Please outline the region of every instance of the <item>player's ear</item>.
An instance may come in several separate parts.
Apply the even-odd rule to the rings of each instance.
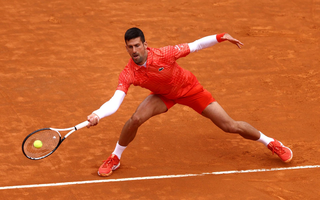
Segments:
[[[125,39],[125,46],[127,52],[128,50],[127,39],[126,41]]]
[[[146,40],[144,43],[145,48],[146,47],[148,46]]]

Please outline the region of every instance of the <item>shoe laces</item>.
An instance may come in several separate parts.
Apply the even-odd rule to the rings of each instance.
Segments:
[[[113,159],[114,158],[110,157],[106,160],[103,160],[103,168],[109,167],[107,166],[109,165],[113,165]]]
[[[272,142],[272,152],[273,154],[276,153],[281,155],[286,153],[285,149],[280,143],[278,144],[274,142],[273,144]]]

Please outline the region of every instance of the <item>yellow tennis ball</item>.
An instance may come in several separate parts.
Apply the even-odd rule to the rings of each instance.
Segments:
[[[43,145],[41,140],[35,140],[33,144],[35,146],[33,147],[39,148],[43,147],[41,146]]]

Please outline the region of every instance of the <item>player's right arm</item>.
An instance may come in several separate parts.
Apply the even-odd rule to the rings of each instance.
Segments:
[[[119,76],[119,79],[117,88],[112,98],[101,106],[98,110],[96,110],[91,114],[87,117],[87,119],[89,123],[87,127],[94,126],[98,124],[100,119],[111,115],[116,112],[122,103],[125,96],[129,88],[132,83],[133,77],[133,73],[130,67],[129,62],[128,64],[122,71]]]
[[[112,98],[101,106],[99,109],[95,111],[87,117],[87,119],[89,123],[87,126],[89,129],[89,127],[97,125],[99,122],[99,120],[103,118],[111,115],[116,112],[122,103],[124,98],[126,95],[126,93],[124,91],[120,90],[116,90]]]

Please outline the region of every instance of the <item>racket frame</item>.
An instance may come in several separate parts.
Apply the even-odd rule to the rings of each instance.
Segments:
[[[88,121],[85,121],[73,127],[61,129],[55,128],[45,128],[39,129],[29,134],[24,140],[22,144],[22,151],[24,155],[28,158],[32,160],[39,160],[45,158],[49,156],[56,151],[56,150],[64,140],[74,132],[82,128],[86,127],[89,123]],[[56,147],[49,153],[45,155],[38,158],[34,158],[27,155],[24,150],[24,145],[26,141],[27,141],[30,136],[42,130],[52,130],[58,133],[59,137],[59,141]],[[62,139],[62,137],[59,131],[69,131]]]

